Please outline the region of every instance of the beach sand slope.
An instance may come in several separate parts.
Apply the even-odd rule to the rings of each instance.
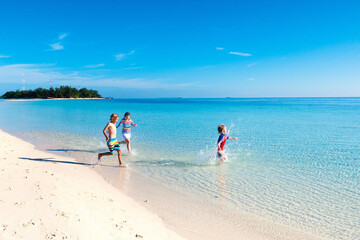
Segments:
[[[88,165],[78,164],[71,158],[63,157],[36,150],[33,145],[0,130],[0,239],[127,239],[184,239],[172,231],[166,228],[162,220],[128,197],[124,195],[91,169]]]

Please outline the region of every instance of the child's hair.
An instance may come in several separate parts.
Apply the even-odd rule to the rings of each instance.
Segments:
[[[128,112],[127,111],[124,115],[124,117],[132,115]]]
[[[220,124],[218,127],[218,131],[220,134],[224,132],[223,131],[225,127],[225,125],[224,124]]]
[[[119,116],[115,113],[113,113],[110,117],[110,122],[115,116],[115,118],[119,118]]]

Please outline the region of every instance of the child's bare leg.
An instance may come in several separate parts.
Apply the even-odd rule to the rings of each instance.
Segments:
[[[99,153],[98,156],[98,161],[101,162],[101,158],[104,156],[108,155],[112,155],[114,154],[110,152],[106,152],[104,153]]]
[[[130,140],[128,139],[124,140],[126,141],[128,151],[130,152],[128,153],[131,153],[131,149]]]
[[[222,164],[226,159],[226,156],[222,156],[224,157],[221,157],[219,162],[218,165]]]
[[[121,155],[121,150],[119,149],[117,149],[119,164],[120,166],[124,166],[122,162]]]

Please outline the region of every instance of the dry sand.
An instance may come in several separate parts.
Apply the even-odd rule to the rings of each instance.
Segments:
[[[0,239],[106,239],[184,239],[166,227],[160,218],[117,190],[99,175],[93,171],[89,165],[76,163],[74,159],[55,155],[37,150],[31,144],[10,135],[0,130]]]

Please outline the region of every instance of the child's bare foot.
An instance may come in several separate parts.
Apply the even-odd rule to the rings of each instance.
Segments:
[[[98,162],[101,162],[101,156],[102,155],[98,154]]]
[[[221,158],[218,164],[216,165],[218,165],[222,164],[225,160],[227,158],[224,157],[222,158]]]

